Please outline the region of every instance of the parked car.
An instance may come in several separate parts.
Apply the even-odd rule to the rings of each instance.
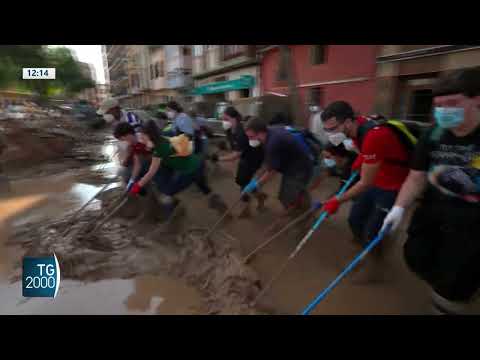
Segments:
[[[78,120],[88,120],[86,121],[94,120],[97,118],[96,109],[91,105],[86,102],[85,102],[80,101],[74,104],[73,105],[72,110],[74,118]]]
[[[6,110],[6,114],[7,118],[16,119],[26,119],[29,117],[27,113],[27,110],[25,106],[17,105],[9,105]]]

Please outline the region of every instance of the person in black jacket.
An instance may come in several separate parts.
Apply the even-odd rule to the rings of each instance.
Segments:
[[[222,156],[212,155],[212,160],[224,162],[239,160],[238,164],[235,182],[239,185],[241,191],[249,183],[263,163],[264,157],[264,150],[262,146],[256,147],[249,146],[249,140],[245,132],[242,122],[242,115],[233,107],[229,107],[224,111],[223,122],[223,126],[227,133],[227,137],[232,147],[233,153]],[[244,206],[239,216],[245,218],[251,216],[250,201],[250,196],[246,193],[242,198]],[[263,210],[265,201],[267,196],[263,192],[255,191],[252,194],[258,202],[257,210]]]

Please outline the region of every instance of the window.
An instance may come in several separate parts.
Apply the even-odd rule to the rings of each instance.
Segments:
[[[182,52],[183,56],[191,56],[191,48],[188,46],[182,46]]]
[[[152,64],[150,64],[150,79],[154,79],[155,78],[154,69],[154,65]]]
[[[279,81],[287,81],[288,77],[288,74],[286,70],[286,66],[283,66],[283,64],[279,63],[277,67],[276,76],[276,80]]]
[[[311,105],[315,105],[319,106],[322,105],[323,99],[323,89],[319,87],[316,87],[309,89],[309,104]]]
[[[433,100],[432,89],[420,89],[418,90],[414,90],[411,96],[410,107],[409,112],[407,116],[409,121],[410,120],[422,122],[429,122],[431,118],[432,107],[433,105]]]
[[[326,50],[327,46],[325,45],[312,45],[310,49],[311,60],[311,64],[313,65],[324,64],[326,61]]]
[[[155,78],[158,78],[160,74],[159,62],[157,62],[154,64],[155,72]]]
[[[250,97],[250,89],[242,89],[238,92],[240,93],[240,98],[246,98]]]
[[[165,75],[165,68],[163,62],[164,61],[160,61],[160,65],[158,66],[160,66],[159,75],[160,77],[164,77]]]
[[[203,54],[203,49],[204,45],[194,45],[193,48],[194,56],[202,56]]]
[[[246,49],[246,45],[224,45],[222,46],[223,54],[223,59],[226,59],[238,56],[244,53]]]

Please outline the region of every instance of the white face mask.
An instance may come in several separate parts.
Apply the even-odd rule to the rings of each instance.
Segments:
[[[168,118],[170,119],[174,119],[175,115],[175,112],[173,111],[167,111],[166,113]]]
[[[356,149],[355,145],[352,139],[348,138],[347,139],[343,141],[343,145],[344,145],[347,151],[355,151]]]
[[[255,139],[251,139],[250,141],[249,139],[249,144],[250,146],[256,148],[254,147],[258,147],[261,143],[260,141]]]
[[[222,121],[222,125],[224,130],[228,130],[232,128],[232,123],[228,121]]]
[[[325,166],[328,168],[332,168],[336,166],[336,161],[333,159],[325,158],[324,161]]]
[[[108,123],[112,123],[115,119],[115,117],[111,114],[104,114],[103,116],[104,120]]]
[[[337,132],[339,133],[328,134],[328,138],[331,143],[335,146],[339,146],[341,144],[347,139],[346,135],[342,132]]]

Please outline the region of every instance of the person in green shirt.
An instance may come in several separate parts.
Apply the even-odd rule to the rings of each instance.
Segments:
[[[134,164],[132,172],[132,178],[134,181],[127,189],[131,194],[135,195],[140,194],[142,190],[150,181],[154,182],[157,188],[165,197],[164,201],[168,211],[173,212],[180,202],[172,197],[184,190],[194,183],[199,187],[203,194],[209,197],[209,206],[223,212],[226,207],[219,195],[213,193],[207,183],[205,172],[204,163],[198,154],[193,154],[186,156],[177,156],[174,148],[168,138],[161,135],[161,131],[157,126],[154,121],[150,120],[139,130],[138,135],[139,141],[144,144],[146,148],[152,151],[152,157],[149,168],[143,177],[137,180],[141,171],[141,165],[139,157],[134,155]]]

